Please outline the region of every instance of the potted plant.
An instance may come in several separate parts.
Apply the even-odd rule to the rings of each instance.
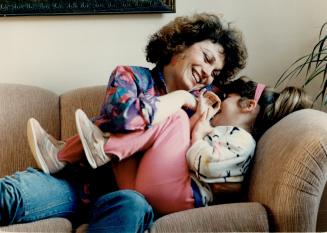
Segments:
[[[313,84],[313,81],[319,80],[320,84],[320,87],[314,95],[314,102],[320,102],[320,108],[327,106],[327,69],[327,22],[322,25],[320,30],[319,37],[319,41],[315,45],[310,53],[298,59],[289,66],[283,73],[276,82],[275,87],[277,87],[283,83],[290,80],[294,78],[301,78],[304,74],[304,78],[301,82],[303,88],[308,87]]]

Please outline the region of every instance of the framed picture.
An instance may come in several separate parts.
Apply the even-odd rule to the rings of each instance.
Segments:
[[[91,15],[110,14],[141,13],[175,13],[175,0],[0,0],[0,16],[32,16],[55,15]]]

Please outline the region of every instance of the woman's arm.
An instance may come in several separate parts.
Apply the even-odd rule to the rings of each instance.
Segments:
[[[164,120],[183,107],[188,108],[194,110],[196,109],[196,104],[197,104],[196,100],[194,96],[188,92],[184,90],[178,90],[159,97],[158,98],[158,102],[156,102],[156,108],[157,108],[152,124],[155,124],[160,122]]]
[[[102,106],[100,120],[95,119],[98,125],[102,123],[102,119],[106,124],[105,128],[112,132],[120,132],[144,129],[149,126],[161,122],[183,107],[195,110],[197,103],[195,96],[184,90],[175,91],[161,96],[157,96],[155,85],[151,73],[148,69],[141,67],[117,66],[115,70],[112,73],[108,85],[104,102]]]
[[[112,132],[121,132],[135,130],[144,129],[150,125],[155,124],[167,118],[183,106],[188,108],[195,109],[196,103],[195,97],[186,91],[177,91],[161,96],[157,96],[155,84],[152,78],[151,72],[147,69],[142,67],[118,66],[111,74],[106,93],[106,96],[101,111],[101,116],[94,120],[99,124],[105,123],[104,129],[105,128]]]

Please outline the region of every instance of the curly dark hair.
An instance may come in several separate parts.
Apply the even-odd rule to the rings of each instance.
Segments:
[[[245,67],[247,56],[247,50],[240,31],[234,28],[229,24],[225,26],[217,15],[205,13],[191,15],[189,16],[177,17],[151,36],[146,47],[146,57],[147,61],[156,64],[159,68],[169,64],[173,55],[183,52],[187,48],[200,41],[207,40],[220,44],[224,48],[225,60],[225,64],[218,77],[215,77],[215,82],[222,83],[229,80],[242,69]]]

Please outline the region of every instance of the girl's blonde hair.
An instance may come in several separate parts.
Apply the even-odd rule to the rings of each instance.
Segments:
[[[305,92],[303,88],[293,86],[289,86],[284,88],[280,93],[276,92],[273,88],[265,87],[258,102],[260,109],[255,122],[252,129],[252,133],[255,138],[259,139],[264,132],[274,124],[287,115],[293,112],[298,110],[312,107],[312,102],[309,96]],[[251,80],[247,76],[243,76],[227,84],[221,88],[225,94],[233,93],[238,94],[242,97],[241,100],[245,98],[248,99],[254,99],[257,83]]]

